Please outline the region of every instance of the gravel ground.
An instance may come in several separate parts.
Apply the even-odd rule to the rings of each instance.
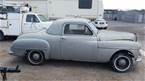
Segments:
[[[21,68],[22,72],[18,74],[8,74],[8,81],[145,81],[145,60],[143,59],[144,60],[135,67],[137,68],[134,68],[130,71],[126,73],[119,73],[113,72],[111,68],[106,64],[91,63],[85,62],[66,61],[58,60],[53,60],[47,61],[44,65],[40,66],[32,66],[27,63],[24,59],[9,55],[8,52],[8,50],[13,40],[10,39],[0,42],[0,65],[3,66],[8,66],[12,67],[17,65],[17,64],[21,66]],[[137,33],[138,39],[141,44],[143,49],[145,48],[144,44],[145,40],[144,38],[145,36],[144,32],[145,30],[145,25],[143,24],[136,24],[119,22],[115,22],[111,21],[110,23],[109,21],[109,30],[123,31],[134,32],[132,33]]]

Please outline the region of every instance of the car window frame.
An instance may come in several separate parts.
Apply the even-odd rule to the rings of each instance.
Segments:
[[[62,36],[94,36],[94,33],[91,29],[89,25],[85,23],[81,23],[71,22],[66,22],[68,23],[64,23],[62,27],[62,31],[61,29],[62,33]],[[64,34],[64,31],[66,24],[79,24],[86,25],[89,30],[92,34],[93,35],[86,35],[74,34]]]
[[[38,15],[32,14],[27,14],[26,17],[26,23],[40,23],[40,21],[38,17],[36,16]],[[34,17],[35,16],[37,18],[38,22],[28,22],[27,19],[28,15],[30,15]]]

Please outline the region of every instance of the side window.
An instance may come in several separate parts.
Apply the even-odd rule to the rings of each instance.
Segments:
[[[38,18],[34,15],[27,15],[26,20],[26,22],[35,22],[35,23],[39,22]]]
[[[77,35],[93,35],[93,34],[88,27],[88,26],[80,24],[66,24],[64,27],[64,34],[68,34]]]
[[[79,0],[79,9],[91,9],[92,7],[92,0]]]
[[[6,20],[7,18],[7,9],[0,6],[0,19],[2,20]]]
[[[11,6],[7,6],[7,12],[14,13],[15,13],[15,8]]]

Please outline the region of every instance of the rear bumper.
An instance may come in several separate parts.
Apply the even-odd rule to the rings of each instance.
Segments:
[[[12,51],[10,50],[7,52],[11,55],[15,55],[16,54]]]
[[[15,56],[19,56],[17,54],[10,50],[8,52],[9,54]]]

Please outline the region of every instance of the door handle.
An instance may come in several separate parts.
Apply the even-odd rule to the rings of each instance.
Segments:
[[[9,24],[10,27],[12,24]]]
[[[27,23],[24,23],[24,25],[27,25]]]
[[[67,40],[63,37],[60,39],[65,40]]]

